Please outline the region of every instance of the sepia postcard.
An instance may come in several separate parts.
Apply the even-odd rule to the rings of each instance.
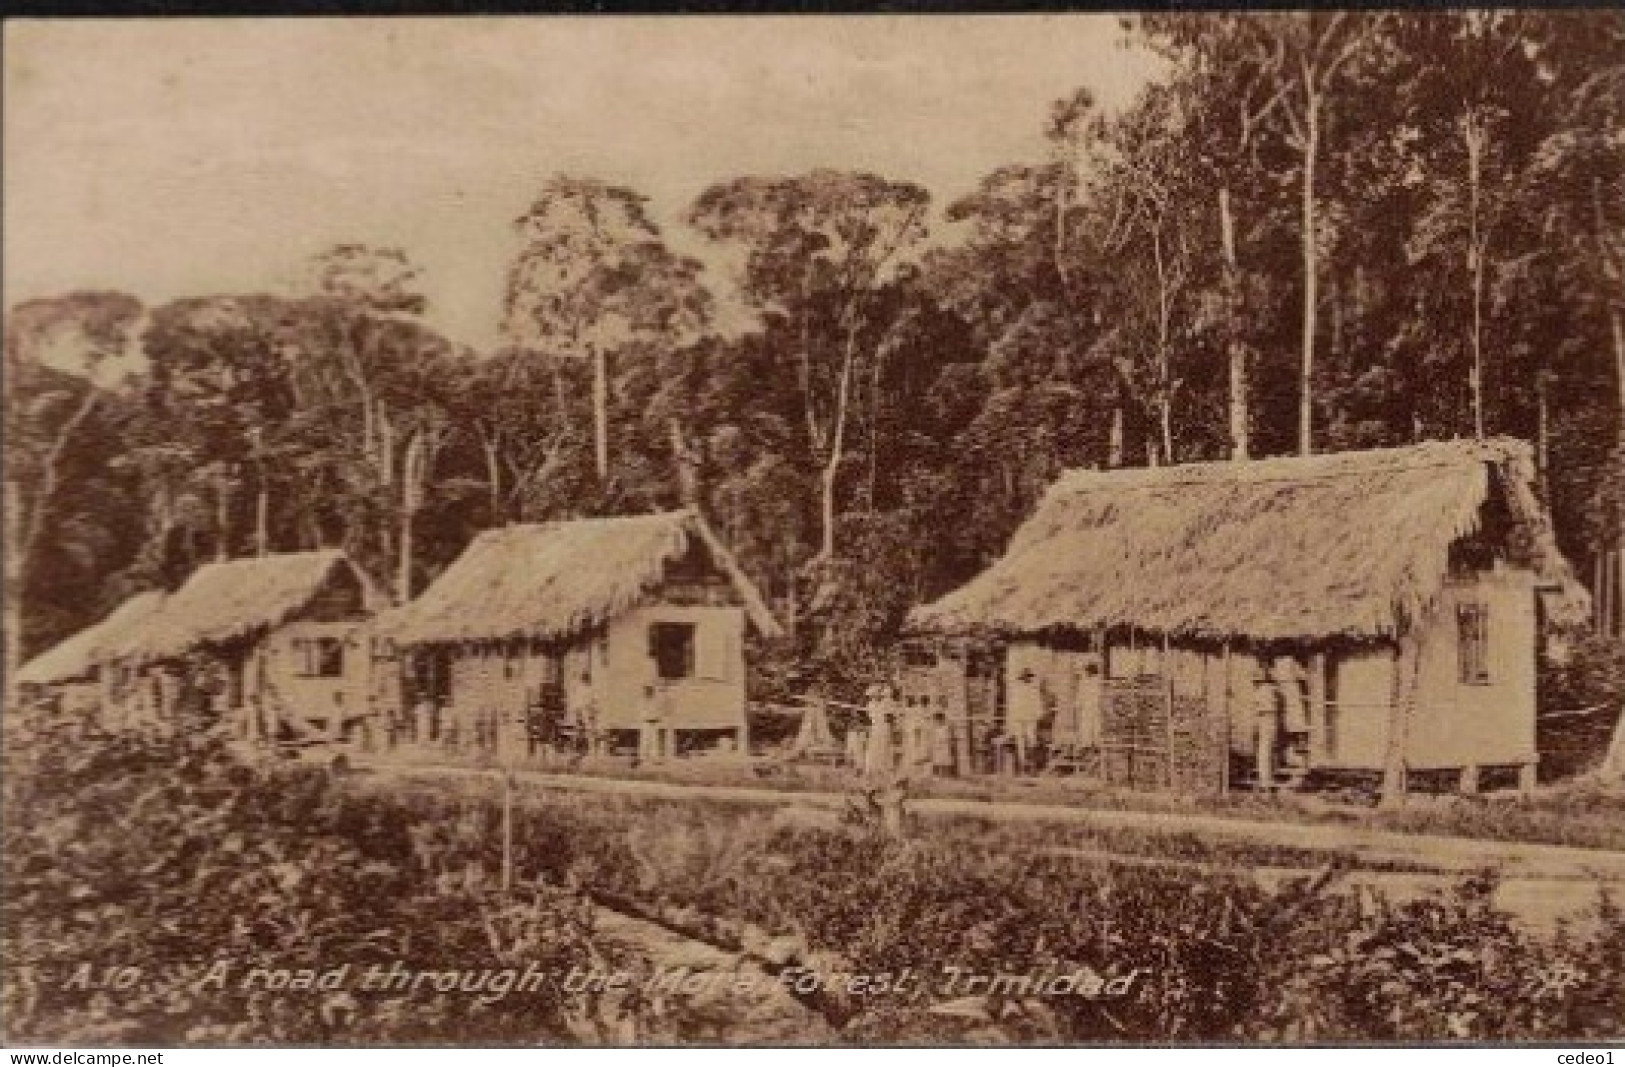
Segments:
[[[1625,1015],[1625,13],[1603,8],[891,15],[15,20],[4,25],[4,734],[0,1040],[72,1063],[162,1063],[165,1050],[617,1046],[1545,1046],[1560,1064],[1612,1064]]]

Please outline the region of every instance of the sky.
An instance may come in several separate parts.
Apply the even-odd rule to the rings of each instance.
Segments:
[[[187,295],[289,290],[314,252],[341,241],[402,247],[423,266],[432,322],[454,339],[483,348],[496,343],[503,273],[515,250],[512,224],[548,175],[565,172],[625,183],[647,196],[672,245],[692,254],[702,248],[680,223],[687,205],[715,180],[747,174],[793,174],[823,166],[867,170],[924,184],[942,207],[999,164],[1043,158],[1042,128],[1050,102],[1086,85],[1106,107],[1122,106],[1157,69],[1152,57],[1122,47],[1123,34],[1112,16],[578,17],[305,20],[7,21],[4,44],[4,277],[8,302],[82,288],[118,288],[153,304]]]

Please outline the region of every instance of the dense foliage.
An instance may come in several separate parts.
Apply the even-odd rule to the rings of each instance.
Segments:
[[[1620,544],[1621,433],[1624,18],[1611,10],[1165,15],[1130,20],[1127,37],[1166,58],[1161,76],[1126,110],[1107,114],[1084,92],[1050,106],[1046,158],[1012,161],[942,205],[914,183],[832,169],[791,176],[721,177],[684,214],[705,262],[675,254],[638,191],[579,176],[550,178],[521,219],[503,307],[507,345],[470,353],[432,330],[409,251],[341,244],[320,256],[298,291],[189,297],[146,310],[120,293],[72,293],[11,308],[6,325],[7,587],[9,655],[27,655],[83,625],[133,589],[172,584],[215,555],[340,544],[404,594],[422,587],[484,527],[507,522],[701,503],[797,634],[792,660],[847,680],[874,671],[905,608],[961,582],[990,560],[1059,469],[1393,444],[1483,432],[1534,440],[1563,546],[1588,579]]]
[[[804,1041],[834,1032],[848,1040],[1130,1041],[1495,1039],[1571,1041],[1618,1037],[1625,1014],[1625,924],[1612,904],[1555,939],[1527,933],[1494,907],[1484,882],[1399,905],[1308,875],[1279,889],[1260,888],[1243,872],[1086,863],[1044,845],[1045,832],[952,824],[915,826],[906,840],[890,839],[860,812],[804,816],[751,806],[520,794],[513,810],[513,891],[501,893],[501,807],[488,782],[433,789],[309,768],[244,767],[206,737],[12,736],[6,748],[2,1000],[9,1041],[83,1044],[520,1043],[692,1039],[694,1018],[652,996],[611,997],[564,983],[572,968],[651,975],[649,954],[602,936],[599,901],[629,902],[712,941],[819,975],[917,973],[909,995],[835,993],[809,1007]],[[363,990],[358,979],[373,964],[418,972],[474,974],[507,968],[546,976],[535,988],[484,1001],[468,992]],[[950,967],[981,975],[1093,973],[1107,980],[1138,972],[1122,996],[962,995],[945,984]],[[347,964],[350,974],[334,989],[270,988],[247,980],[256,969],[325,974]],[[770,1039],[748,1031],[748,1002],[726,1010],[731,1040]]]
[[[570,967],[596,958],[590,911],[572,894],[531,886],[505,900],[489,872],[452,862],[417,845],[412,821],[387,805],[354,803],[319,770],[267,775],[236,763],[216,740],[200,736],[23,738],[8,736],[4,782],[4,1017],[8,1041],[86,1045],[468,1043],[540,1043],[582,1040],[599,1008],[559,987]],[[548,977],[540,988],[482,1003],[476,995],[432,990],[357,992],[368,967],[398,965],[411,973],[537,968]],[[328,971],[345,963],[353,972],[338,989],[273,989],[254,972]]]
[[[518,809],[519,867],[629,898],[658,903],[680,919],[711,917],[738,940],[767,955],[786,954],[820,973],[898,974],[907,967],[929,978],[926,997],[851,997],[840,1023],[847,1037],[872,1040],[1259,1041],[1572,1040],[1619,1037],[1625,1013],[1625,925],[1616,906],[1604,899],[1583,929],[1546,939],[1521,929],[1492,904],[1489,880],[1470,879],[1451,892],[1398,905],[1309,876],[1275,891],[1259,887],[1239,868],[1231,875],[1137,865],[1102,868],[1039,848],[1044,830],[1015,835],[919,825],[909,841],[891,840],[864,820],[799,819],[750,807],[594,800],[588,804],[547,795]],[[1108,979],[1140,969],[1131,995],[1120,998],[996,996],[979,1024],[932,1012],[955,991],[941,981],[951,972],[1023,975],[1072,973],[1082,966]],[[425,791],[417,803],[486,811],[485,861],[494,861],[496,815],[488,794]]]

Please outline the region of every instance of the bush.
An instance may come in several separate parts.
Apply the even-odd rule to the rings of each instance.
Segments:
[[[862,822],[845,828],[796,823],[761,808],[544,795],[520,807],[525,867],[668,907],[677,914],[710,916],[747,943],[777,945],[836,971],[942,976],[950,967],[980,974],[1057,974],[1086,966],[1107,979],[1139,971],[1131,996],[1121,999],[1005,998],[990,1021],[951,1020],[933,1012],[946,997],[853,999],[843,1032],[852,1039],[875,1041],[1004,1040],[1090,1042],[1557,1040],[1613,1039],[1625,1032],[1625,923],[1605,898],[1586,935],[1544,940],[1513,925],[1491,902],[1492,881],[1477,877],[1437,897],[1392,906],[1368,892],[1341,891],[1332,871],[1270,891],[1246,877],[1132,866],[1104,868],[1033,850],[1032,835],[985,834],[963,825],[921,827],[912,841],[893,841]]]
[[[328,773],[305,768],[259,773],[233,760],[215,738],[186,735],[45,737],[7,745],[4,787],[7,890],[3,906],[4,1006],[8,1041],[62,1044],[365,1044],[407,1042],[530,1043],[579,1039],[579,1018],[592,1007],[558,989],[557,977],[591,957],[591,910],[572,894],[535,885],[510,900],[497,895],[487,869],[450,865],[419,847],[411,813],[335,789]],[[408,973],[540,968],[553,977],[543,989],[484,1002],[465,992],[357,992],[362,971],[398,964]],[[327,971],[342,964],[355,972],[341,989],[292,992],[244,982],[255,971]]]
[[[1543,755],[1541,773],[1547,779],[1567,778],[1593,770],[1604,757],[1625,700],[1625,639],[1586,632],[1575,640],[1564,662],[1543,664],[1540,688],[1539,748]]]
[[[647,971],[651,960],[605,942],[587,898],[633,901],[779,965],[920,979],[911,995],[846,995],[813,1005],[846,1040],[1133,1042],[1581,1041],[1620,1038],[1625,1017],[1625,922],[1607,899],[1584,930],[1537,938],[1494,909],[1487,879],[1403,906],[1339,888],[1333,870],[1267,890],[1245,874],[1102,865],[1038,849],[1039,833],[991,832],[968,823],[918,826],[909,840],[890,839],[862,813],[797,820],[757,806],[519,792],[512,814],[517,893],[498,893],[502,813],[487,780],[435,787],[298,768],[263,771],[241,766],[208,737],[42,737],[6,748],[4,974],[0,997],[10,1041],[65,1044],[240,1044],[521,1043],[685,1038],[682,1018],[635,996],[619,1001],[565,990],[558,979],[579,964]],[[245,990],[237,979],[252,968],[310,970],[396,963],[414,973],[536,967],[551,978],[540,990],[483,1003],[465,993]],[[1129,983],[1124,997],[983,994],[967,1009],[942,981],[952,968],[980,975],[1093,974]],[[765,1038],[724,1019],[719,1032],[731,1042]],[[234,980],[211,984],[198,979],[224,960]]]

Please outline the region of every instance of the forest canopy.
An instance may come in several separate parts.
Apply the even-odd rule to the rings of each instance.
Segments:
[[[1060,471],[1372,447],[1456,437],[1510,434],[1533,442],[1562,547],[1591,583],[1618,588],[1625,422],[1625,14],[1557,11],[1150,14],[1127,22],[1127,35],[1167,63],[1129,107],[1108,113],[1085,90],[1016,118],[1044,128],[1045,156],[1007,162],[946,203],[911,181],[849,169],[719,177],[684,213],[685,240],[671,242],[639,191],[585,174],[551,177],[515,224],[499,347],[474,352],[434,330],[411,249],[342,242],[316,256],[304,284],[287,292],[200,294],[149,307],[122,292],[78,291],[10,306],[4,327],[7,669],[93,621],[136,590],[173,587],[204,561],[241,555],[340,546],[404,599],[422,590],[481,530],[510,523],[699,505],[791,629],[794,656],[836,678],[874,671],[907,610],[982,570]],[[723,326],[721,307],[741,309],[747,327]]]

